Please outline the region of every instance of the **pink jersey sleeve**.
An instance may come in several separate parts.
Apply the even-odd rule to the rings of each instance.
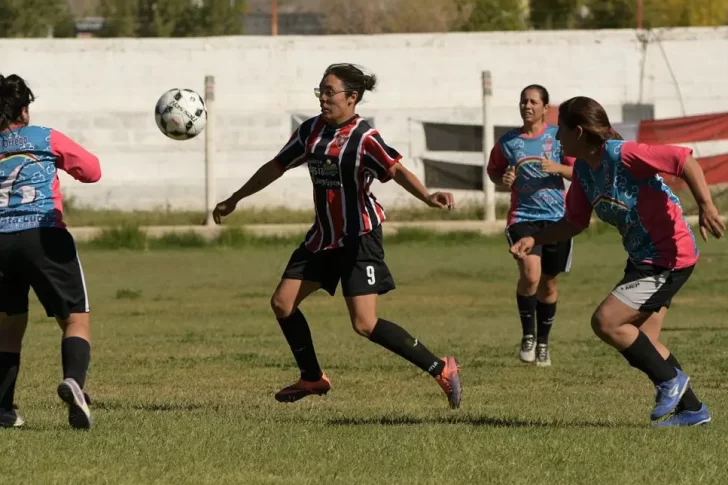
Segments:
[[[663,173],[678,176],[682,175],[684,164],[688,156],[692,154],[692,150],[689,148],[667,145],[650,145],[628,141],[622,145],[621,157],[623,165],[629,169],[633,175],[639,178],[646,178],[658,173]]]
[[[580,229],[586,229],[589,225],[593,208],[586,195],[577,177],[574,177],[566,196],[565,207],[565,219],[573,226]]]
[[[502,150],[500,143],[499,142],[494,145],[491,151],[487,167],[487,173],[489,177],[500,178],[502,177],[509,165],[509,163]]]
[[[563,156],[562,159],[562,164],[566,166],[573,167],[576,160],[574,157]]]
[[[101,177],[101,171],[99,161],[97,157],[86,150],[81,146],[63,134],[55,130],[51,130],[51,137],[50,144],[52,152],[57,158],[56,166],[66,172],[78,181],[86,183],[92,183],[98,181]]]

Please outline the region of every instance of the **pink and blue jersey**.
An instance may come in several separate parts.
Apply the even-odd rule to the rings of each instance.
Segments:
[[[62,216],[62,197],[57,169],[64,170],[75,179],[86,183],[97,182],[101,176],[99,159],[58,131],[38,126],[13,127],[0,133],[0,233],[6,233],[46,227],[65,227]]]
[[[588,227],[592,212],[605,222],[617,228],[621,234],[624,247],[633,263],[646,263],[672,269],[680,269],[692,266],[696,263],[699,253],[693,232],[684,217],[679,200],[664,182],[659,172],[677,176],[682,175],[684,163],[693,150],[674,146],[654,146],[619,140],[608,140],[603,146],[600,166],[594,170],[584,160],[577,160],[574,166],[572,183],[566,198],[566,220],[575,227],[582,229]]]
[[[556,138],[558,127],[545,125],[543,130],[535,136],[528,136],[518,129],[508,132],[499,139],[491,152],[487,168],[488,175],[499,180],[510,166],[514,168],[516,177],[511,189],[511,201],[507,222],[509,226],[516,223],[531,221],[558,221],[563,217],[565,200],[563,178],[559,175],[545,173],[541,169],[541,161],[545,158],[569,166],[573,165],[573,159],[562,155],[560,143]]]

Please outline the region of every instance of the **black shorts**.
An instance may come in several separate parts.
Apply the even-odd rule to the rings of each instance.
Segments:
[[[49,317],[57,317],[64,320],[72,313],[84,313],[89,311],[84,276],[73,237],[65,228],[40,228],[10,233],[0,233],[0,311],[11,315],[27,313],[29,305],[29,291],[32,287]]]
[[[303,244],[293,252],[281,278],[318,282],[324,290],[333,296],[340,280],[344,297],[372,294],[383,294],[395,288],[394,280],[384,260],[384,251],[382,241],[382,230],[379,226],[371,232],[345,242],[343,247],[325,250],[314,253],[306,249]]]
[[[563,272],[569,272],[571,265],[573,245],[573,239],[560,242],[534,246],[530,254],[541,256],[541,268],[544,275],[555,276]],[[524,237],[529,237],[550,225],[555,223],[551,221],[535,221],[531,222],[522,222],[513,224],[507,227],[505,231],[508,242],[511,246]]]
[[[628,261],[624,272],[624,276],[611,293],[613,295],[628,306],[638,311],[647,313],[654,312],[659,312],[662,307],[669,307],[673,298],[689,278],[694,269],[694,265],[689,267],[676,270],[644,263],[635,263]]]

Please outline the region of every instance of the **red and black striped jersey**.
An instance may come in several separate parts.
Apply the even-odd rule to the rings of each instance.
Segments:
[[[282,171],[307,163],[313,186],[313,196],[315,208],[315,222],[305,238],[305,247],[313,252],[344,246],[345,238],[363,235],[378,227],[386,218],[384,210],[369,189],[374,179],[385,183],[391,178],[390,169],[401,159],[401,155],[385,143],[378,131],[374,129],[359,115],[340,125],[332,126],[319,117],[308,119],[295,131],[288,142],[274,159]]]

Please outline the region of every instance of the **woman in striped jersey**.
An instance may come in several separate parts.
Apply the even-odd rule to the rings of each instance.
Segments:
[[[320,103],[321,114],[302,123],[276,157],[264,165],[234,194],[216,207],[213,215],[216,222],[233,212],[241,200],[265,188],[290,169],[307,163],[314,190],[315,220],[304,241],[293,253],[271,300],[272,308],[301,372],[300,380],[276,393],[279,402],[293,402],[309,395],[325,395],[331,388],[330,381],[319,366],[307,321],[299,308],[302,301],[318,289],[323,289],[333,296],[340,281],[355,332],[399,355],[433,376],[445,393],[452,408],[460,407],[461,393],[458,362],[452,357],[439,358],[401,327],[377,316],[377,297],[395,288],[394,280],[384,260],[381,225],[386,219],[383,209],[369,189],[375,179],[383,183],[392,180],[430,207],[444,209],[454,209],[453,194],[441,192],[429,193],[417,178],[400,163],[401,155],[385,143],[380,134],[355,112],[366,91],[374,89],[376,79],[352,64],[335,64],[328,67],[314,92]]]

